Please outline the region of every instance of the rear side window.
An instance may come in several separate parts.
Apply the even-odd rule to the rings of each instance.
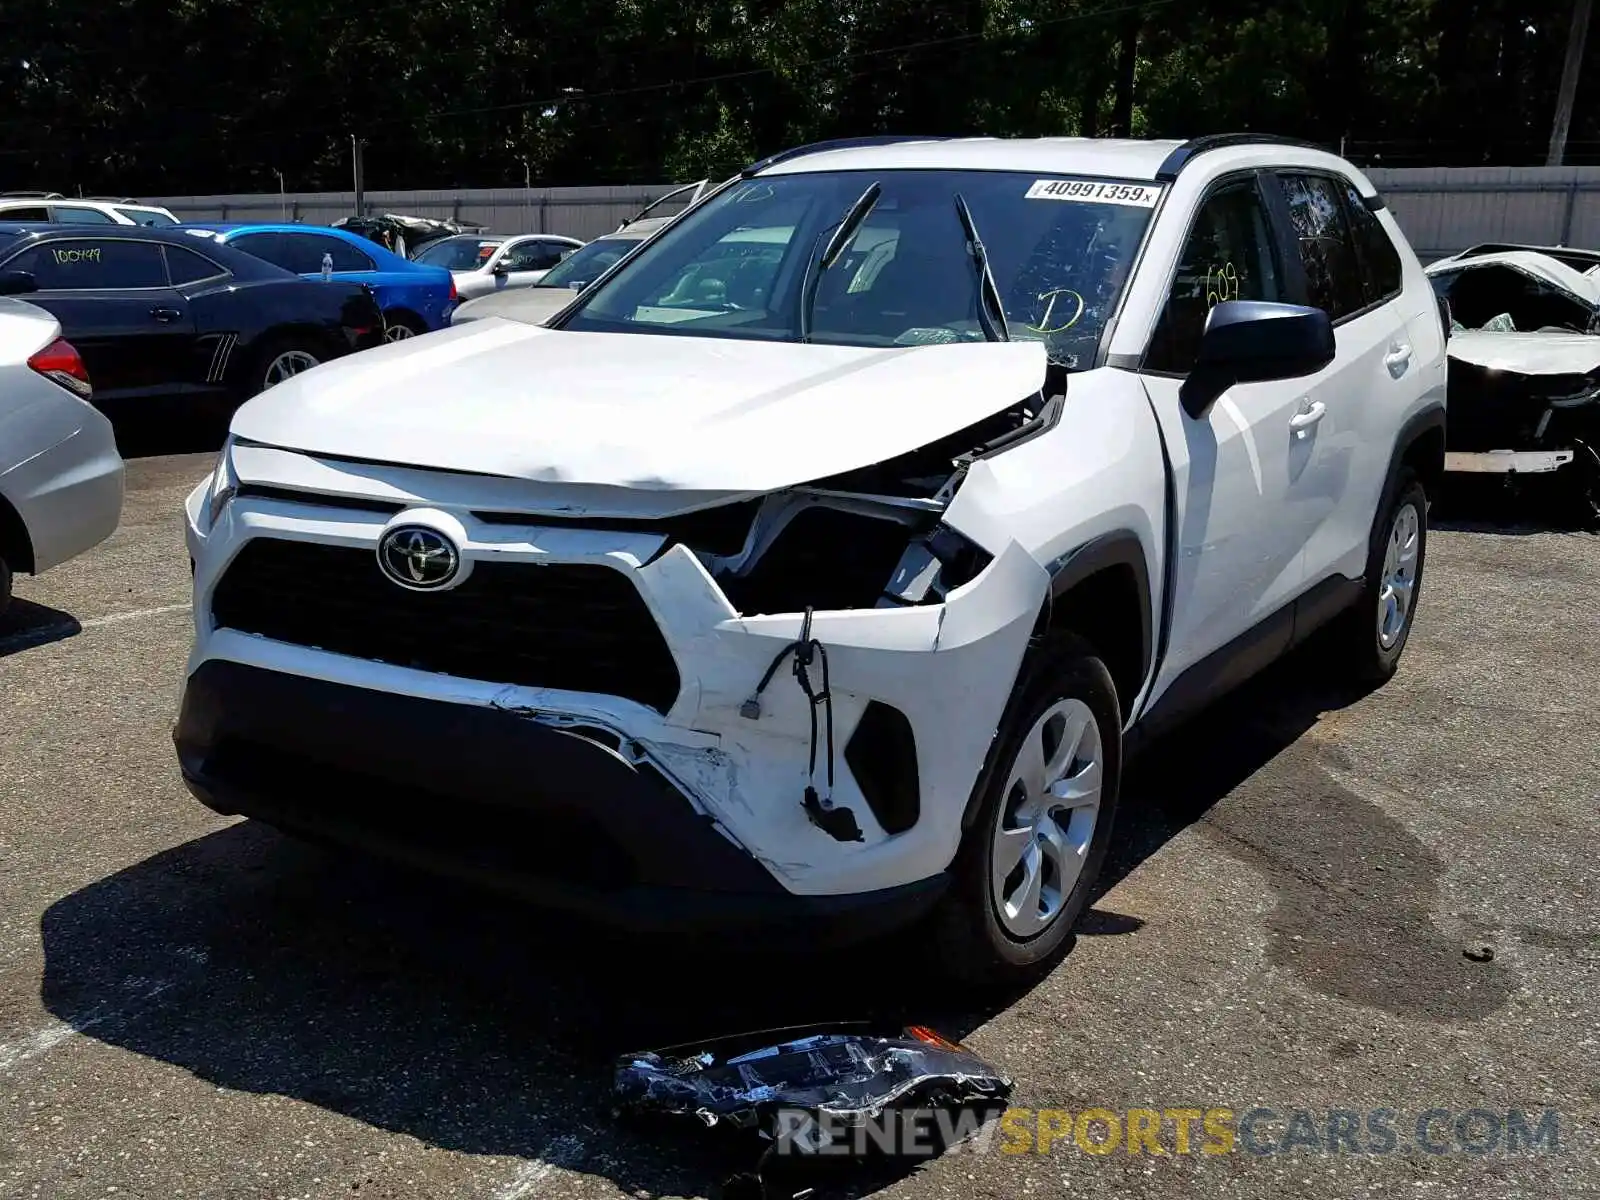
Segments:
[[[373,260],[357,248],[337,238],[313,234],[284,234],[283,238],[289,247],[288,253],[296,265],[289,268],[299,273],[308,274],[321,272],[325,253],[332,257],[332,271],[371,271],[376,269]]]
[[[1273,241],[1266,213],[1253,181],[1243,181],[1214,192],[1201,206],[1184,247],[1170,293],[1159,320],[1144,364],[1147,370],[1185,375],[1193,365],[1210,310],[1224,300],[1282,301],[1286,298],[1273,250]]]
[[[1370,210],[1354,185],[1345,180],[1340,182],[1363,276],[1367,304],[1377,304],[1398,295],[1402,289],[1402,266],[1399,254],[1375,213]]]
[[[164,246],[170,281],[174,286],[228,274],[224,269],[198,253],[177,246]]]
[[[1333,321],[1365,308],[1368,303],[1364,281],[1338,189],[1330,178],[1310,175],[1284,175],[1282,179],[1292,227],[1307,280],[1310,304],[1325,310]]]
[[[113,218],[96,209],[62,206],[52,206],[55,223],[66,223],[108,225],[116,224]]]
[[[8,270],[23,271],[33,274],[40,290],[92,290],[161,288],[166,286],[166,272],[162,256],[162,247],[156,244],[132,241],[83,239],[53,242],[33,247],[12,258],[5,266]]]

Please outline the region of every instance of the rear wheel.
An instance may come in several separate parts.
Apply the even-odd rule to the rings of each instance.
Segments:
[[[391,342],[408,339],[428,331],[417,318],[407,313],[386,313],[385,318],[385,342]]]
[[[1121,764],[1121,716],[1110,672],[1087,644],[1069,635],[1053,635],[1025,669],[999,730],[993,762],[980,783],[979,809],[952,867],[953,883],[933,921],[934,955],[950,975],[975,985],[1012,983],[1046,969],[1065,947],[1072,928],[1089,902],[1109,844],[1117,801]]]
[[[1428,497],[1420,481],[1411,470],[1403,470],[1374,528],[1361,600],[1341,618],[1335,634],[1335,660],[1342,670],[1364,684],[1381,684],[1394,674],[1409,637],[1420,596],[1426,549]]]
[[[266,362],[261,383],[261,390],[266,390],[300,373],[318,365],[320,360],[310,351],[300,348],[287,348],[276,351]]]

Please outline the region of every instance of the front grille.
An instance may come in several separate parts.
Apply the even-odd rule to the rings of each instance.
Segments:
[[[384,578],[372,551],[271,538],[250,540],[225,572],[213,595],[212,612],[216,625],[326,651],[474,680],[599,693],[632,699],[665,713],[681,688],[677,669],[657,626],[637,589],[619,570],[593,565],[477,562],[465,583],[446,591],[423,593],[404,590]]]

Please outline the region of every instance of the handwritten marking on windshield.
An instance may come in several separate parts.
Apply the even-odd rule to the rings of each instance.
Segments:
[[[1060,288],[1038,294],[1037,299],[1045,303],[1044,313],[1037,324],[1030,324],[1025,327],[1044,336],[1063,332],[1075,325],[1084,313],[1085,303],[1081,295],[1072,289]],[[1071,316],[1062,323],[1052,325],[1051,322],[1058,299],[1063,296],[1069,297],[1076,302],[1076,307]]]

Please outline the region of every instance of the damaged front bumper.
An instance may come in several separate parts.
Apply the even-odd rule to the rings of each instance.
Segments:
[[[752,707],[762,675],[807,623],[800,613],[740,616],[693,551],[656,533],[485,522],[467,505],[386,512],[241,494],[208,529],[199,492],[190,503],[190,546],[196,561],[196,639],[176,738],[187,782],[206,803],[525,892],[540,900],[639,928],[770,922],[847,912],[859,933],[908,921],[936,897],[961,837],[963,817],[1047,591],[1044,569],[1013,543],[941,604],[815,612],[808,633],[827,653],[836,751],[831,801],[853,813],[861,840],[839,840],[802,806],[808,784],[825,790],[826,751],[812,732],[818,710],[785,666]],[[676,693],[659,705],[575,687],[527,686],[402,665],[404,655],[358,656],[327,648],[332,638],[288,640],[232,626],[213,606],[219,584],[247,546],[262,539],[353,551],[368,565],[386,528],[419,519],[447,529],[471,568],[481,573],[598,567],[621,573],[636,590],[678,672]],[[283,595],[281,607],[314,603]]]
[[[1499,450],[1486,452],[1447,452],[1445,458],[1445,471],[1455,473],[1494,474],[1533,474],[1550,473],[1570,464],[1574,460],[1575,452],[1571,450],[1528,451]]]

